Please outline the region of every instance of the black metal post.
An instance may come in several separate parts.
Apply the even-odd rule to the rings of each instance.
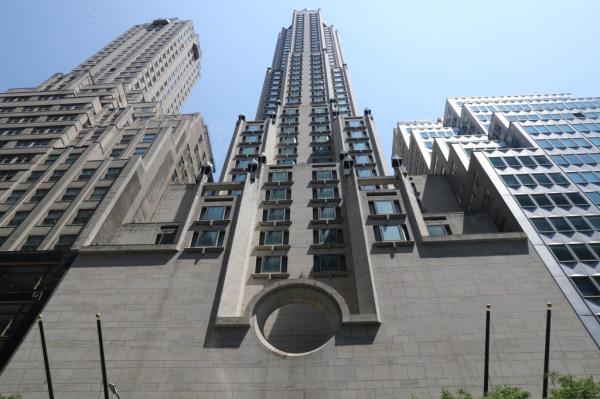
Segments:
[[[550,340],[551,328],[551,307],[552,307],[551,303],[547,303],[547,308],[546,332],[545,343],[544,369],[543,384],[543,389],[542,398],[545,399],[548,397],[548,388],[549,366]]]
[[[48,389],[49,398],[54,399],[52,383],[48,357],[46,344],[44,331],[41,313],[38,317],[38,323],[40,334],[42,348],[44,360],[45,370]]]
[[[109,399],[108,387],[106,370],[103,343],[101,324],[101,319],[100,321],[101,314],[96,314],[97,321],[97,325],[99,344],[100,355],[102,375],[104,395],[104,399]]]
[[[490,327],[490,313],[491,305],[487,303],[486,308],[486,325],[485,348],[484,372],[484,386],[483,391],[484,397],[488,393],[489,383],[489,349]]]

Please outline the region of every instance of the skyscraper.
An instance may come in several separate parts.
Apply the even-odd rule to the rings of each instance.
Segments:
[[[154,188],[139,194],[142,202],[118,208],[128,217],[98,224],[95,234],[77,248],[74,261],[43,312],[55,392],[94,398],[102,387],[96,335],[95,312],[101,312],[109,382],[116,384],[123,397],[241,397],[245,398],[344,397],[438,397],[442,388],[463,388],[480,393],[483,383],[485,304],[492,304],[491,383],[515,384],[539,393],[542,382],[546,303],[553,303],[551,370],[582,375],[600,375],[598,348],[571,308],[513,214],[506,209],[504,223],[499,223],[487,209],[470,210],[455,198],[447,176],[406,176],[399,158],[392,159],[393,173],[388,172],[370,109],[358,113],[337,31],[324,22],[318,10],[294,11],[291,26],[280,31],[272,64],[267,70],[255,118],[238,117],[219,183],[202,177],[199,184],[183,181],[179,171],[160,196]],[[32,328],[0,378],[0,390],[34,396],[46,390],[37,330]]]
[[[56,74],[35,88],[13,89],[0,95],[0,249],[2,253],[0,263],[0,368],[4,365],[70,265],[73,250],[112,240],[124,224],[145,223],[146,228],[159,234],[161,226],[155,223],[157,203],[164,197],[169,182],[196,183],[212,157],[207,132],[199,115],[176,115],[199,75],[199,46],[190,21],[164,20],[136,25],[68,74]]]
[[[596,342],[600,346],[600,248],[598,244],[600,225],[600,151],[600,98],[574,98],[567,94],[548,95],[451,98],[447,100],[443,122],[398,124],[394,134],[394,150],[405,158],[408,173],[414,175],[429,174],[450,176],[457,200],[472,210],[489,209],[498,223],[502,224],[507,208],[528,236],[545,265]]]

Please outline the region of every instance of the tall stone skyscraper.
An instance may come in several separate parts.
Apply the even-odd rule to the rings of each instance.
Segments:
[[[515,216],[507,210],[502,224],[486,209],[472,210],[455,198],[449,177],[442,175],[407,176],[399,157],[392,160],[393,173],[388,172],[370,109],[358,113],[338,35],[317,10],[294,11],[291,25],[280,32],[272,64],[267,71],[255,118],[238,117],[219,183],[209,181],[210,165],[203,162],[195,173],[166,173],[159,167],[146,173],[155,179],[173,175],[172,182],[143,191],[131,186],[135,199],[116,207],[120,212],[94,225],[95,232],[75,247],[74,260],[43,312],[55,393],[94,399],[102,389],[95,316],[101,312],[108,380],[116,385],[124,398],[180,397],[289,398],[383,398],[438,398],[442,389],[464,388],[480,394],[483,384],[485,305],[492,304],[491,383],[520,385],[540,397],[543,368],[546,303],[553,303],[550,370],[581,375],[600,375],[600,355],[596,345],[552,278]],[[22,393],[25,398],[43,395],[46,390],[38,330],[31,329],[0,377],[0,391]],[[178,161],[171,149],[160,155]]]
[[[198,77],[200,69],[198,39],[190,22],[164,19],[133,27],[68,74],[56,74],[35,88],[13,89],[0,95],[0,252],[0,368],[4,365],[70,265],[74,252],[84,247],[113,240],[123,226],[140,223],[159,234],[162,228],[156,212],[158,204],[169,196],[171,182],[196,184],[204,172],[210,173],[211,152],[206,129],[199,115],[176,115]],[[164,230],[177,231],[172,222]]]

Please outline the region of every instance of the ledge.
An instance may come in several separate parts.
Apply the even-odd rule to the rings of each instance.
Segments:
[[[340,203],[342,199],[340,198],[319,199],[317,199],[313,198],[313,199],[310,200],[310,203],[320,204],[335,203]]]
[[[128,245],[93,245],[85,246],[79,249],[79,252],[90,253],[122,252],[151,253],[175,253],[180,252],[176,244],[130,244]]]
[[[315,278],[321,278],[325,277],[329,278],[338,277],[347,277],[351,274],[347,271],[324,271],[322,272],[311,272],[311,276]]]
[[[373,247],[382,248],[389,248],[408,247],[413,246],[416,242],[412,240],[407,240],[405,241],[378,241],[373,243]]]
[[[289,180],[291,181],[272,182],[266,182],[264,183],[264,187],[271,187],[288,186],[292,186],[294,182],[293,180]]]
[[[291,225],[292,222],[290,220],[286,220],[284,221],[263,221],[259,222],[259,225],[262,226],[287,226]]]
[[[324,243],[322,244],[312,244],[311,243],[310,248],[315,249],[323,249],[328,250],[326,249],[344,248],[346,244],[342,243]]]
[[[193,222],[196,225],[205,225],[212,226],[227,225],[231,223],[231,219],[224,219],[222,220],[197,220]]]
[[[310,183],[312,185],[319,186],[317,185],[322,185],[337,184],[340,182],[339,179],[320,179],[322,180],[316,179],[318,180],[311,180]]]
[[[284,250],[288,250],[292,247],[291,246],[287,244],[282,244],[278,245],[257,245],[254,249],[261,251],[271,251]]]
[[[203,254],[208,253],[220,253],[224,251],[224,247],[222,246],[216,246],[214,247],[188,247],[184,248],[185,253],[186,252],[193,253],[199,253]]]
[[[311,220],[311,225],[338,225],[344,223],[344,219],[334,219],[330,220]]]
[[[282,200],[263,200],[261,204],[264,205],[277,205],[290,204],[294,201],[291,199],[286,199]]]
[[[285,279],[289,277],[289,273],[252,273],[250,277],[254,279],[269,279],[267,280],[276,279]]]
[[[371,220],[391,220],[402,219],[406,217],[406,213],[394,213],[392,214],[372,214],[368,215],[368,219]]]
[[[478,242],[516,241],[523,241],[527,240],[527,235],[523,232],[501,232],[499,233],[466,234],[456,235],[449,235],[437,237],[425,236],[422,237],[422,243],[427,245],[446,244],[460,244]]]

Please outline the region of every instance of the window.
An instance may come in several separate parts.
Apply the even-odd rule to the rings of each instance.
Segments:
[[[57,181],[64,175],[65,171],[66,170],[55,170],[52,175],[48,178],[48,181],[53,182],[53,181]]]
[[[313,171],[313,179],[316,180],[331,180],[335,179],[335,173],[333,170],[329,170],[319,169],[320,170]]]
[[[121,171],[122,168],[118,167],[109,167],[104,177],[104,179],[116,179],[119,175]]]
[[[566,196],[574,205],[579,206],[589,206],[589,203],[584,199],[582,195],[576,192],[572,192],[568,193],[565,193]]]
[[[371,169],[356,169],[357,176],[361,178],[371,177],[376,175],[375,170]]]
[[[71,224],[78,225],[84,225],[88,222],[92,215],[93,215],[94,211],[93,209],[79,209]]]
[[[192,247],[213,247],[222,246],[225,232],[222,230],[215,231],[208,231],[194,232],[192,240]]]
[[[534,201],[536,202],[539,207],[553,207],[554,205],[548,198],[545,194],[532,194],[531,196]]]
[[[554,233],[554,230],[548,221],[544,218],[533,218],[531,219],[530,219],[532,223],[536,229],[540,234]]]
[[[407,236],[404,226],[396,225],[378,225],[374,227],[376,241],[407,241]]]
[[[61,199],[63,201],[73,201],[77,196],[81,190],[81,188],[67,188]]]
[[[316,220],[334,220],[337,218],[336,215],[336,208],[334,207],[320,207],[318,208],[313,208],[313,218]]]
[[[290,212],[291,211],[287,208],[270,208],[272,209],[267,209],[263,210],[263,221],[282,221],[289,220]]]
[[[35,170],[31,172],[27,179],[27,182],[34,182],[38,180],[44,172],[45,171],[39,171]]]
[[[314,244],[334,244],[343,242],[343,234],[341,230],[337,229],[322,229],[318,230],[314,230],[313,235],[313,240]]]
[[[372,163],[372,157],[369,155],[357,155],[354,157],[355,159],[356,164],[363,164]]]
[[[567,245],[575,255],[578,260],[584,262],[594,262],[597,260],[592,253],[585,244],[581,243],[583,244],[569,244]]]
[[[285,172],[270,172],[269,175],[269,182],[287,182],[291,181],[291,172],[283,171]]]
[[[331,272],[346,271],[345,255],[329,254],[325,254],[323,255],[315,255],[313,258],[314,265],[313,266],[313,271],[318,273],[321,272]]]
[[[242,183],[246,181],[247,175],[244,173],[239,173],[235,174],[232,174],[232,180],[233,182]]]
[[[13,204],[17,202],[23,195],[25,192],[25,190],[15,190],[6,198],[5,203],[8,204]]]
[[[4,171],[0,171],[0,181],[4,182],[11,181],[14,177],[16,175],[16,171],[6,170]]]
[[[42,222],[42,225],[48,226],[52,226],[55,225],[62,216],[64,212],[63,210],[50,210]]]
[[[314,189],[313,190],[313,198],[318,199],[332,199],[336,197],[337,197],[337,188],[333,187],[319,187]]]
[[[449,235],[451,234],[450,226],[449,225],[439,224],[429,224],[428,223],[427,228],[429,235],[433,237],[437,237]]]
[[[135,148],[133,155],[136,155],[141,156],[145,155],[147,148],[145,147],[139,147]]]
[[[549,222],[553,225],[555,230],[560,233],[569,234],[573,233],[573,229],[563,217],[552,217],[548,218]]]
[[[259,244],[262,245],[287,245],[289,241],[289,232],[282,230],[270,230],[268,231],[264,231],[260,233]]]
[[[12,227],[16,227],[20,225],[27,216],[29,213],[29,211],[17,211],[14,216],[9,222],[8,225]]]
[[[391,200],[379,200],[375,201],[370,201],[369,203],[370,213],[375,215],[390,214],[396,214],[401,213],[399,201]]]
[[[581,232],[588,232],[593,231],[593,229],[582,216],[567,216],[568,220],[575,229],[576,231]]]
[[[45,195],[49,192],[49,189],[39,189],[35,191],[35,192],[31,197],[29,201],[33,203],[38,202],[42,199],[43,199]]]
[[[504,157],[504,161],[505,161],[507,165],[513,168],[519,168],[522,166],[520,162],[518,161],[516,157]]]
[[[157,136],[156,134],[144,134],[143,139],[142,137],[142,142],[145,143],[149,143],[154,142]],[[142,155],[144,154],[139,154]]]
[[[86,181],[90,179],[94,174],[96,170],[97,169],[83,169],[78,177],[78,180],[82,181]]]
[[[201,214],[200,216],[200,220],[224,220],[229,219],[230,207],[226,206],[208,206],[202,208]]]
[[[569,250],[568,250],[567,246],[563,244],[557,245],[550,245],[548,246],[558,262],[565,263],[569,263],[576,262],[576,260]]]
[[[495,157],[488,158],[489,159],[493,166],[497,168],[505,168],[506,166],[505,162],[501,159],[503,158]]]
[[[77,237],[76,235],[60,235],[58,240],[54,247],[55,250],[65,250],[70,248],[75,241]]]
[[[163,225],[165,226],[160,226],[160,230],[156,237],[155,244],[158,245],[174,244],[178,228],[178,226],[174,225]]]
[[[590,297],[600,296],[600,290],[596,287],[591,279],[587,276],[580,275],[582,276],[570,276],[573,282],[583,297]]]
[[[123,135],[119,143],[120,144],[126,144],[130,143],[134,136],[132,135]]]
[[[265,201],[266,200],[271,201],[282,200],[286,200],[290,198],[291,196],[291,190],[287,189],[270,189],[266,191]]]
[[[501,176],[505,183],[508,187],[518,187],[520,186],[520,182],[518,181],[514,175],[501,175]]]
[[[22,251],[34,251],[38,249],[38,248],[42,243],[45,237],[46,236],[29,236],[26,241],[21,248]]]
[[[113,149],[111,152],[110,157],[115,158],[116,158],[120,157],[122,153],[122,149]]]
[[[266,256],[262,257],[256,257],[256,264],[255,273],[287,273],[287,256]]]
[[[90,201],[101,201],[104,197],[108,191],[108,187],[95,187],[89,198]]]

